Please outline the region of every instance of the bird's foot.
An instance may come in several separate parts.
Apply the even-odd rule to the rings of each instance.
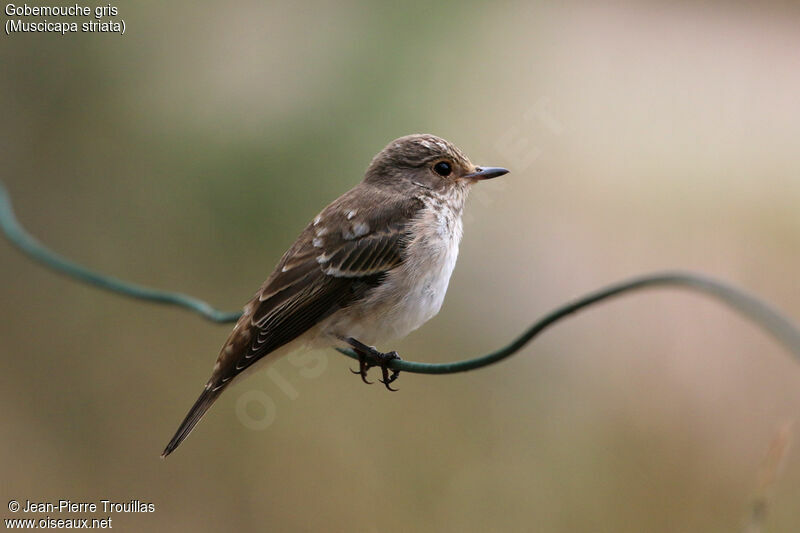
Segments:
[[[389,385],[396,380],[399,375],[399,370],[390,369],[388,366],[392,360],[401,359],[396,351],[384,353],[380,352],[373,347],[366,345],[351,337],[344,339],[353,349],[358,356],[359,364],[359,370],[350,370],[355,374],[359,374],[364,382],[368,384],[373,383],[366,379],[368,370],[373,367],[381,367],[383,379],[379,380],[391,391],[397,391]]]

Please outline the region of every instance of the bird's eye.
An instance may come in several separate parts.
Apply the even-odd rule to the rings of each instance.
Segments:
[[[448,162],[442,161],[435,164],[433,169],[436,173],[443,177],[450,175],[452,171],[451,165]]]

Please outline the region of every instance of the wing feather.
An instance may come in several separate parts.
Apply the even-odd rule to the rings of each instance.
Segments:
[[[367,209],[355,206],[359,196],[354,189],[329,206],[308,226],[282,258],[273,272],[245,308],[245,312],[221,351],[216,369],[209,383],[212,387],[220,387],[264,356],[296,338],[330,315],[362,298],[372,288],[379,284],[386,274],[402,262],[408,223],[423,204],[416,198],[395,199],[376,198]],[[358,217],[347,215],[357,210]]]

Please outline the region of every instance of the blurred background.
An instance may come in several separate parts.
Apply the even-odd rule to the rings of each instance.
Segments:
[[[475,162],[508,167],[512,174],[476,187],[468,205],[460,258],[441,314],[410,337],[389,346],[407,359],[440,362],[476,356],[505,344],[539,316],[570,298],[628,276],[669,268],[694,269],[752,290],[800,321],[800,35],[797,3],[586,2],[286,3],[242,2],[230,5],[182,1],[117,3],[126,34],[4,34],[0,48],[1,178],[11,193],[19,219],[40,240],[80,263],[131,281],[199,296],[224,309],[237,310],[248,300],[304,225],[327,203],[359,181],[371,157],[393,138],[415,132],[431,132],[457,143]],[[114,516],[114,528],[124,531],[342,531],[730,532],[742,529],[759,486],[759,467],[771,443],[800,413],[800,365],[756,327],[704,297],[678,290],[647,291],[604,304],[563,323],[504,363],[460,376],[401,375],[398,394],[365,385],[348,371],[352,361],[329,351],[302,368],[285,359],[229,388],[188,440],[166,461],[158,456],[204,384],[230,326],[212,324],[186,311],[129,300],[87,287],[37,266],[0,238],[0,456],[2,500],[152,501],[155,513]],[[786,452],[780,477],[771,489],[764,532],[800,531],[800,447]]]

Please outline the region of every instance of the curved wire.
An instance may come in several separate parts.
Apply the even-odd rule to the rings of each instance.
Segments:
[[[761,327],[795,356],[800,363],[800,330],[789,320],[771,306],[754,296],[742,290],[708,277],[688,272],[664,272],[645,275],[620,282],[595,291],[553,310],[538,320],[516,339],[506,346],[483,356],[471,359],[447,363],[432,364],[398,360],[391,361],[388,367],[394,370],[426,374],[449,374],[477,369],[500,361],[514,354],[548,327],[586,307],[631,291],[662,286],[675,286],[694,290],[712,296]],[[357,360],[357,355],[350,350],[336,348],[339,352]]]
[[[114,277],[101,274],[91,270],[69,260],[47,248],[26,231],[19,223],[14,214],[9,195],[2,182],[0,182],[0,227],[10,242],[32,258],[54,271],[70,276],[88,284],[129,297],[163,304],[179,306],[190,310],[214,322],[233,322],[239,318],[242,312],[226,312],[213,308],[209,303],[181,293],[163,291],[127,282]]]
[[[595,291],[562,306],[543,316],[507,346],[480,357],[448,363],[426,363],[403,360],[391,360],[388,367],[394,370],[424,374],[449,374],[477,369],[501,361],[517,352],[548,327],[586,307],[631,291],[662,286],[673,286],[694,290],[715,298],[758,325],[789,350],[800,362],[800,330],[778,311],[756,297],[740,289],[708,277],[688,272],[665,272],[646,275],[623,281]],[[241,312],[227,312],[216,309],[206,302],[184,294],[163,291],[133,284],[92,271],[67,259],[48,249],[23,229],[15,218],[9,196],[0,181],[0,228],[12,243],[29,256],[55,271],[72,277],[84,282],[128,297],[181,307],[192,311],[214,322],[233,322],[239,318]],[[357,355],[352,350],[336,348],[341,353],[355,359]]]

